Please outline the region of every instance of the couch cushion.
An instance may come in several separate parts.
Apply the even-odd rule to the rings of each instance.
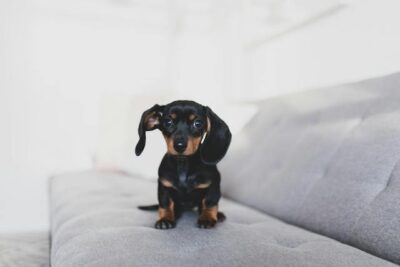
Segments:
[[[286,221],[334,238],[395,262],[400,263],[400,97],[400,73],[383,78],[331,88],[311,91],[268,100],[260,103],[260,111],[238,136],[234,137],[230,151],[220,166],[223,174],[223,193],[230,198],[261,210]]]
[[[211,230],[199,229],[195,226],[196,215],[191,212],[185,214],[179,221],[176,228],[171,230],[155,230],[153,226],[157,216],[156,212],[149,212],[138,210],[136,205],[156,203],[156,183],[116,173],[98,172],[89,171],[75,174],[68,174],[56,177],[51,180],[52,255],[52,266],[205,266],[395,266],[390,263],[357,249],[325,237],[282,222],[274,218],[234,202],[224,199],[220,202],[220,207],[227,216],[228,220]]]
[[[46,267],[50,266],[49,232],[33,232],[31,233],[0,233],[0,266],[17,266]]]

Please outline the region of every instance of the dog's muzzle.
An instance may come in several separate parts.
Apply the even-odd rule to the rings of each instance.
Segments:
[[[183,153],[185,150],[187,146],[187,141],[186,141],[182,138],[177,138],[174,142],[174,149],[179,153]]]

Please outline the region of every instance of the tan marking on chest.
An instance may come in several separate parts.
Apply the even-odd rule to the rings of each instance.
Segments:
[[[197,189],[203,189],[208,188],[211,184],[211,182],[208,182],[204,183],[198,184],[194,187]]]
[[[166,187],[169,188],[175,188],[172,182],[166,179],[162,179],[164,178],[160,179],[161,184]]]

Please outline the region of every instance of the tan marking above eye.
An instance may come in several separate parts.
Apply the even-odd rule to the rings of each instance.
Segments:
[[[190,115],[189,116],[189,120],[192,121],[196,118],[196,115],[192,114]]]
[[[177,114],[175,113],[173,113],[169,116],[173,119],[176,119],[177,118]]]

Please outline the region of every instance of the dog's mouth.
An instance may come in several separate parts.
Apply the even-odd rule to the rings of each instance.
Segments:
[[[194,150],[190,148],[186,148],[183,150],[178,150],[174,148],[172,151],[169,151],[167,152],[175,156],[180,157],[185,157],[190,156],[196,153],[197,149],[195,150]]]

